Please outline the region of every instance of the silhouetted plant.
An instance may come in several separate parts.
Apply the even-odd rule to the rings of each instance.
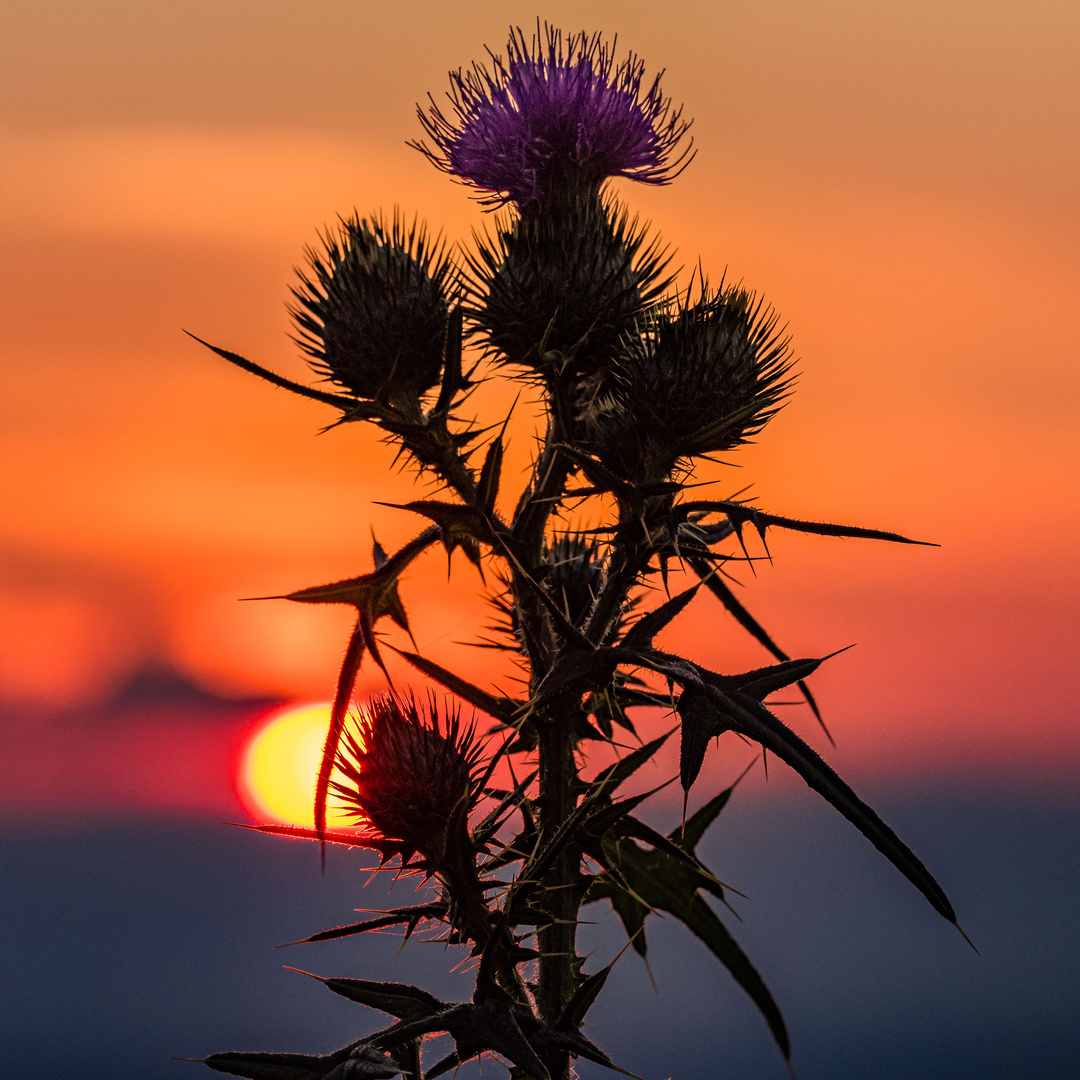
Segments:
[[[576,944],[583,905],[609,903],[642,957],[649,914],[670,913],[698,936],[758,1006],[786,1060],[791,1053],[783,1019],[767,988],[705,896],[725,900],[725,890],[697,854],[697,845],[732,793],[723,789],[666,836],[636,816],[643,797],[622,791],[667,740],[667,734],[629,748],[635,709],[665,710],[677,717],[684,805],[712,738],[730,730],[778,757],[860,830],[954,924],[952,905],[920,860],[764,702],[778,691],[796,684],[817,716],[806,682],[822,659],[790,659],[746,610],[725,581],[728,562],[747,560],[746,526],[763,541],[768,529],[915,543],[895,533],[797,520],[765,512],[745,500],[689,498],[686,483],[700,457],[732,450],[759,433],[792,390],[792,352],[776,314],[751,292],[723,284],[672,295],[665,251],[605,188],[611,176],[665,185],[690,161],[686,123],[633,55],[618,65],[600,37],[544,29],[530,43],[515,29],[506,58],[452,74],[448,116],[433,103],[419,117],[435,148],[416,144],[433,162],[499,210],[493,232],[459,257],[429,239],[422,225],[350,218],[314,252],[294,292],[298,342],[332,390],[300,385],[226,350],[213,351],[259,376],[339,410],[336,422],[373,422],[445,495],[403,505],[433,523],[389,558],[376,543],[371,573],[288,595],[295,602],[352,604],[358,617],[342,664],[315,794],[314,828],[263,826],[263,831],[370,849],[433,882],[434,899],[311,936],[315,942],[396,926],[434,928],[477,958],[475,990],[468,1002],[444,1002],[418,987],[348,978],[323,979],[330,990],[394,1017],[395,1022],[327,1057],[227,1052],[205,1059],[215,1070],[263,1080],[434,1077],[486,1052],[499,1056],[516,1080],[564,1080],[575,1057],[617,1068],[581,1028],[615,961],[588,973]],[[422,674],[497,723],[486,742],[450,708],[391,692],[354,708],[353,687],[365,654],[385,670],[375,627],[386,616],[408,631],[398,578],[415,557],[439,542],[496,571],[494,635],[476,644],[507,651],[523,667],[525,691],[516,698],[476,685],[415,652],[397,650]],[[500,507],[505,426],[478,427],[461,409],[480,378],[522,380],[541,392],[547,423],[528,482],[508,515]],[[705,586],[777,662],[742,674],[719,673],[660,647],[654,641]],[[675,566],[701,580],[647,610],[642,597]],[[590,771],[585,750],[590,741],[627,751],[614,765]],[[448,1032],[456,1048],[438,1063],[421,1063],[422,1041]],[[563,511],[589,499],[603,526],[576,530]],[[357,818],[356,829],[327,829],[329,798]],[[480,356],[466,372],[462,346],[472,341]]]

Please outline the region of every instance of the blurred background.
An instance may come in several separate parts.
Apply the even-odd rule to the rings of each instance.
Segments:
[[[1058,0],[685,4],[669,15],[646,3],[388,5],[356,0],[9,1],[0,12],[0,499],[0,908],[5,915],[0,1059],[12,1077],[134,1078],[197,1076],[201,1067],[168,1059],[236,1048],[325,1052],[374,1023],[280,964],[331,974],[421,981],[453,997],[469,993],[456,956],[386,940],[274,954],[271,949],[375,906],[356,857],[336,857],[321,877],[315,850],[220,826],[249,819],[235,787],[239,752],[273,707],[329,697],[351,619],[346,609],[237,602],[369,571],[372,528],[389,551],[417,533],[421,520],[371,503],[404,501],[414,483],[372,433],[356,425],[319,435],[329,412],[228,367],[181,330],[306,380],[285,309],[296,264],[338,214],[402,207],[458,243],[487,224],[473,201],[414,151],[416,101],[445,93],[448,71],[503,48],[509,23],[603,31],[639,54],[693,121],[697,157],[672,188],[618,190],[676,249],[676,264],[758,289],[789,324],[801,372],[797,394],[755,445],[710,474],[722,496],[743,488],[774,513],[898,530],[942,547],[904,547],[779,535],[740,595],[792,655],[820,655],[856,643],[813,678],[837,747],[831,750],[801,710],[784,714],[926,860],[952,897],[979,958],[862,839],[779,767],[750,775],[708,842],[719,875],[748,895],[737,932],[786,1011],[800,1078],[1069,1076],[1079,999],[1080,733],[1073,702],[1080,580],[1077,570],[1080,247],[1080,8]],[[759,1019],[693,941],[658,923],[650,953],[656,992],[637,957],[626,956],[592,1035],[644,1078],[787,1075]],[[480,582],[462,559],[449,586],[439,550],[414,563],[401,590],[421,652],[490,679],[490,655],[462,646],[489,618]],[[668,645],[728,671],[762,664],[765,654],[704,597],[668,635]],[[707,760],[701,792],[729,783],[749,760],[746,749],[723,743]],[[619,930],[596,927],[596,967],[619,949]],[[516,436],[507,484],[528,464],[528,428]],[[495,386],[477,399],[492,419],[511,399]],[[361,693],[382,684],[366,669]]]

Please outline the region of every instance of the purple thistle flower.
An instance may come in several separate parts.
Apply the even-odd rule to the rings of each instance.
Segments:
[[[490,52],[494,73],[475,63],[469,72],[451,72],[452,117],[448,119],[433,102],[427,112],[418,107],[418,116],[437,149],[413,142],[436,166],[480,190],[485,205],[515,204],[520,209],[566,191],[596,192],[608,177],[620,176],[651,184],[668,184],[690,161],[692,139],[676,157],[672,157],[690,124],[660,91],[660,74],[643,90],[644,64],[633,53],[615,67],[612,48],[601,42],[600,35],[573,34],[564,39],[561,31],[546,25],[544,43],[538,31],[529,47],[521,29],[511,29],[506,61]]]

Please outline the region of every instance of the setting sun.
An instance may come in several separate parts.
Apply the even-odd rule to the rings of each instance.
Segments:
[[[249,740],[240,756],[236,786],[246,808],[253,818],[261,823],[274,823],[312,827],[315,784],[322,750],[330,718],[330,702],[290,705],[269,715]],[[355,820],[343,814],[335,814],[331,805],[328,815],[328,824],[340,826],[355,826]]]

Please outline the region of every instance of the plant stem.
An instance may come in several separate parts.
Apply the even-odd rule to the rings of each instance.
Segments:
[[[541,1019],[554,1028],[574,991],[577,978],[576,945],[577,916],[580,899],[578,884],[580,851],[571,844],[561,853],[544,879],[544,905],[554,921],[539,932],[539,985],[537,1003]],[[576,770],[573,735],[574,712],[579,706],[572,697],[556,703],[540,723],[538,750],[539,754],[540,820],[542,837],[551,837],[574,809]],[[568,1074],[569,1060],[565,1053],[558,1051],[548,1063],[553,1079],[558,1080]]]

